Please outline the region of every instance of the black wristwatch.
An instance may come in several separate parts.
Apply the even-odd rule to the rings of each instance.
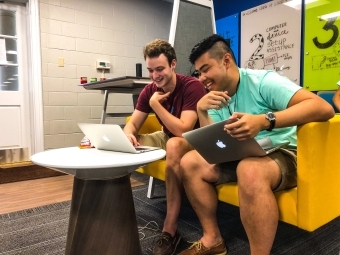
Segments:
[[[270,122],[270,125],[268,129],[265,130],[269,131],[273,131],[272,130],[275,126],[276,121],[276,117],[274,113],[272,112],[268,112],[265,114],[265,118]]]

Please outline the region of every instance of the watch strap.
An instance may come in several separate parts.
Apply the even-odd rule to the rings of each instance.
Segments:
[[[269,131],[272,131],[274,129],[276,121],[276,117],[274,113],[270,112],[267,112],[266,114],[266,118],[270,123],[270,125],[268,129],[265,130]],[[272,115],[272,117],[269,116]]]
[[[269,120],[270,124],[270,126],[267,130],[266,128],[267,131],[272,131],[275,126],[275,120]]]

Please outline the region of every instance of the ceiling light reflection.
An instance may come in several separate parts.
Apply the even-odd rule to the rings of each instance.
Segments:
[[[336,11],[338,12],[334,12],[320,16],[318,17],[323,20],[327,20],[331,18],[338,17],[340,17],[340,11]]]

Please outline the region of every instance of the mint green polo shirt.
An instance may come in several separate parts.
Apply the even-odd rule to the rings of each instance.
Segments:
[[[229,102],[229,106],[231,113],[237,112],[241,112],[255,115],[264,114],[268,112],[277,112],[286,109],[290,100],[293,96],[301,87],[297,85],[285,77],[280,75],[276,72],[271,70],[256,70],[239,68],[240,78],[240,83],[236,93],[234,94]],[[258,140],[269,137],[274,145],[280,144],[289,141],[289,148],[296,148],[296,126],[291,127],[281,128],[275,128],[271,131],[262,130],[254,139]],[[227,106],[224,105],[222,109],[218,110],[212,109],[207,112],[215,123],[229,118],[230,114]]]

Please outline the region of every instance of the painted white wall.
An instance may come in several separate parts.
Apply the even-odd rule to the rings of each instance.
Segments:
[[[80,131],[77,125],[78,122],[88,122],[99,123],[103,102],[103,94],[99,91],[89,91],[79,86],[81,76],[101,78],[102,74],[95,67],[96,60],[104,60],[111,62],[111,71],[105,74],[106,79],[128,75],[135,76],[135,63],[143,63],[143,76],[147,76],[144,60],[142,54],[142,48],[148,42],[156,38],[169,39],[170,24],[173,4],[169,2],[156,0],[39,0],[39,6],[40,14],[42,79],[43,97],[44,149],[77,146],[84,135]],[[133,110],[131,95],[123,94],[110,94],[108,112],[125,112]],[[125,124],[125,118],[108,118],[106,123]],[[64,67],[58,67],[58,58],[64,59]]]

